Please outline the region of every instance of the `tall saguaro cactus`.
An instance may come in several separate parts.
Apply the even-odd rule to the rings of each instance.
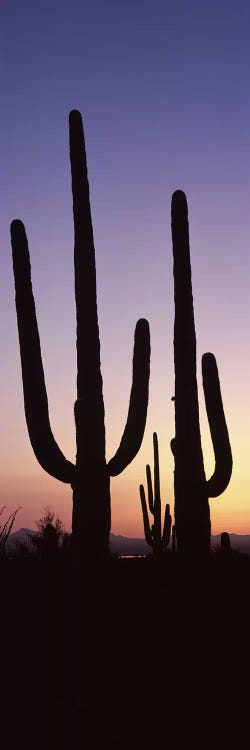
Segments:
[[[171,442],[175,463],[174,485],[175,489],[175,521],[178,551],[183,554],[197,553],[208,554],[210,547],[210,512],[208,498],[220,495],[226,488],[230,480],[232,469],[232,456],[221,396],[217,366],[214,354],[206,353],[202,358],[203,386],[207,413],[215,456],[215,471],[211,478],[206,482],[200,434],[198,396],[196,373],[196,342],[191,275],[187,203],[185,194],[181,191],[176,191],[172,198],[172,228],[174,267],[174,284],[175,306],[174,340],[175,388],[175,437]]]
[[[154,463],[154,491],[153,489],[150,465],[146,465],[146,472],[148,492],[148,502],[149,510],[153,516],[154,522],[150,528],[148,511],[146,501],[144,486],[141,484],[139,488],[143,517],[145,538],[147,542],[153,549],[153,554],[155,558],[160,558],[163,552],[168,546],[170,539],[172,519],[170,513],[170,505],[166,504],[163,530],[162,534],[161,523],[161,506],[160,483],[159,458],[158,441],[157,433],[153,432]]]
[[[11,229],[17,312],[26,421],[33,450],[41,466],[54,477],[71,485],[73,489],[73,508],[72,527],[75,558],[79,563],[82,557],[104,558],[107,554],[111,520],[110,503],[110,476],[118,475],[133,459],[140,447],[144,432],[147,412],[150,352],[149,326],[147,320],[141,319],[136,324],[133,361],[133,377],[127,421],[119,448],[113,459],[106,464],[104,409],[100,363],[100,343],[97,311],[95,254],[90,205],[85,146],[81,114],[77,111],[71,111],[69,119],[70,145],[75,243],[74,251],[77,334],[77,399],[75,405],[76,439],[77,452],[75,465],[66,459],[54,439],[50,424],[47,397],[31,278],[30,260],[24,225],[18,220],[12,222]]]

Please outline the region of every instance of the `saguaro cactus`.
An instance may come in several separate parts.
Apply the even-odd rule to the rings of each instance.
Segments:
[[[153,435],[154,461],[154,492],[153,489],[150,465],[146,465],[146,472],[148,492],[148,503],[149,509],[153,516],[154,522],[150,528],[148,511],[146,501],[144,486],[141,484],[139,488],[141,501],[145,536],[147,542],[153,549],[153,553],[156,558],[161,557],[162,553],[168,546],[170,539],[172,519],[170,513],[170,506],[166,503],[163,533],[161,533],[161,507],[160,484],[159,459],[158,440],[156,431]]]
[[[210,548],[210,512],[208,498],[220,495],[226,488],[230,480],[232,469],[232,456],[221,396],[217,366],[214,354],[206,353],[202,358],[203,386],[207,413],[215,456],[215,471],[211,478],[206,482],[202,453],[199,418],[198,395],[196,373],[196,341],[192,292],[187,203],[185,194],[181,191],[175,191],[172,200],[172,228],[174,267],[175,318],[174,327],[175,400],[175,437],[171,442],[175,463],[174,483],[175,489],[175,520],[178,551],[183,554],[208,553]]]
[[[133,459],[140,447],[144,432],[147,412],[150,351],[149,326],[146,320],[140,319],[136,324],[133,363],[133,377],[127,421],[118,451],[107,465],[105,455],[105,436],[104,409],[100,363],[100,347],[97,311],[95,255],[90,205],[85,146],[81,114],[77,111],[71,111],[69,121],[75,245],[74,250],[76,311],[77,323],[77,399],[75,405],[76,439],[77,452],[75,465],[66,459],[54,439],[50,425],[47,397],[31,278],[30,260],[24,225],[18,220],[12,222],[11,229],[17,312],[26,421],[33,450],[41,466],[50,474],[61,481],[71,484],[73,491],[73,507],[72,530],[75,558],[79,561],[82,556],[101,558],[107,556],[110,527],[110,476],[118,475]]]
[[[221,545],[220,550],[223,557],[230,557],[232,554],[232,550],[231,546],[230,535],[226,532],[222,532],[221,535]]]

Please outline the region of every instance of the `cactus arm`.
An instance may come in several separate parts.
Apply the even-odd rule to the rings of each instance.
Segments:
[[[148,545],[152,546],[153,543],[151,530],[150,527],[148,514],[146,502],[145,493],[143,485],[141,484],[139,488],[140,492],[140,496],[142,509],[144,528],[145,538],[148,544]]]
[[[126,466],[130,463],[138,452],[143,438],[146,421],[148,401],[149,375],[150,367],[150,334],[148,321],[144,319],[140,319],[137,323],[135,331],[134,344],[133,367],[133,376],[128,415],[126,424],[120,445],[115,455],[109,462],[107,466],[108,470],[110,476],[116,476],[121,473]]]
[[[32,288],[30,262],[27,239],[24,226],[21,221],[17,220],[11,223],[11,235],[13,255],[13,264],[16,293],[16,305],[21,359],[25,415],[31,444],[37,459],[42,467],[52,476],[66,483],[72,483],[75,467],[71,462],[67,461],[54,439],[49,420],[48,403],[44,376],[34,298]]]
[[[153,434],[154,466],[154,529],[156,542],[159,544],[161,543],[161,509],[160,486],[159,459],[158,440],[156,431]]]
[[[147,486],[148,488],[148,499],[149,509],[153,516],[154,514],[154,508],[153,489],[152,484],[151,469],[149,463],[146,467]]]
[[[172,518],[170,514],[170,508],[169,504],[166,504],[163,530],[162,539],[162,545],[163,549],[167,547],[169,543],[170,539],[171,532]]]
[[[213,444],[215,459],[215,470],[213,474],[206,484],[209,497],[215,497],[224,492],[230,480],[232,471],[232,455],[227,427],[223,407],[218,371],[215,356],[210,353],[205,353],[202,358],[202,366],[203,386],[208,420]]]

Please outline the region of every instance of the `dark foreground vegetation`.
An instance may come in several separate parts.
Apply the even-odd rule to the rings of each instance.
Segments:
[[[74,748],[143,748],[148,746],[181,747],[185,744],[200,747],[216,742],[225,746],[227,731],[232,738],[235,727],[239,736],[248,715],[243,703],[248,701],[248,660],[250,624],[250,557],[242,555],[225,556],[217,551],[207,563],[181,562],[176,555],[168,554],[165,560],[143,559],[111,559],[107,562],[89,565],[81,576],[72,571],[69,559],[59,555],[53,563],[35,559],[1,560],[1,640],[3,679],[2,715],[8,727],[8,746],[55,748],[67,747]]]

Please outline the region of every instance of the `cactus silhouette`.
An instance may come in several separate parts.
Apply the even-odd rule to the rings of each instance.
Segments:
[[[231,555],[232,551],[231,545],[230,536],[227,532],[222,532],[221,535],[221,552],[223,556],[227,557]]]
[[[55,559],[58,552],[58,535],[55,527],[49,522],[45,527],[43,531],[43,541],[42,550],[43,556],[45,561],[51,562]]]
[[[230,480],[232,469],[232,456],[228,433],[223,409],[217,365],[213,354],[207,353],[202,356],[202,373],[206,408],[215,457],[215,471],[211,478],[206,482],[201,444],[196,367],[196,342],[191,275],[187,203],[185,194],[181,191],[176,191],[172,198],[172,227],[174,270],[175,319],[174,326],[175,402],[175,438],[170,442],[175,462],[174,482],[175,492],[175,521],[178,552],[185,555],[196,554],[208,554],[210,549],[210,520],[209,497],[215,497],[224,492]]]
[[[142,509],[145,537],[147,542],[153,549],[154,557],[159,558],[167,547],[170,540],[172,518],[170,514],[170,506],[166,503],[163,533],[161,531],[161,507],[160,484],[159,459],[158,440],[156,431],[153,435],[154,463],[154,492],[153,489],[150,465],[146,465],[146,472],[148,492],[148,503],[149,509],[155,520],[150,528],[148,511],[146,501],[144,486],[141,484],[139,488]]]
[[[30,259],[24,225],[18,219],[11,223],[11,232],[16,298],[16,303],[26,420],[31,443],[35,454],[42,467],[56,479],[71,484],[73,491],[72,535],[75,560],[78,564],[82,557],[104,558],[108,553],[108,544],[111,521],[110,500],[110,476],[118,475],[133,459],[140,447],[144,432],[147,412],[150,352],[149,324],[143,318],[136,323],[133,362],[133,377],[127,421],[119,448],[113,459],[106,464],[104,409],[100,363],[100,343],[97,311],[95,254],[89,195],[89,189],[82,118],[78,111],[71,111],[69,118],[70,146],[75,244],[74,250],[76,314],[77,322],[77,399],[75,403],[76,443],[77,449],[75,465],[66,459],[54,439],[50,424],[47,397],[31,278]]]
[[[176,551],[176,531],[174,523],[172,526],[172,552],[175,553]]]

